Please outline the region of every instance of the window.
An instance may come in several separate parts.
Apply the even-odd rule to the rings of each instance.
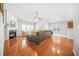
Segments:
[[[53,34],[59,34],[66,35],[67,33],[67,28],[65,20],[64,22],[51,23],[50,26],[50,30],[54,31],[53,32]]]
[[[27,32],[30,32],[34,30],[34,26],[30,24],[29,25],[27,24],[26,26]]]
[[[22,24],[22,31],[26,32],[26,25],[24,24]]]
[[[31,24],[22,24],[22,31],[26,32],[30,32],[34,30],[34,26]]]
[[[34,26],[32,25],[30,25],[31,32],[32,31],[34,30]]]
[[[40,25],[36,25],[36,31],[38,31],[42,30],[42,26]]]
[[[53,33],[58,33],[60,30],[58,26],[53,26],[52,29],[53,29]]]
[[[30,31],[30,26],[28,25],[26,25],[27,32]]]

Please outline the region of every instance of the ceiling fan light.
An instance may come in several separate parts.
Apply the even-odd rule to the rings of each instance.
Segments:
[[[39,19],[37,18],[34,19],[37,21],[39,21]]]
[[[39,17],[38,16],[38,12],[36,12],[36,16],[34,17],[35,21],[38,21],[42,19]]]

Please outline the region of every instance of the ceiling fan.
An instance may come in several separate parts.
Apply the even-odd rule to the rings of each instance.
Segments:
[[[35,12],[35,17],[33,18],[37,21],[40,21],[42,19],[38,16],[39,12]]]

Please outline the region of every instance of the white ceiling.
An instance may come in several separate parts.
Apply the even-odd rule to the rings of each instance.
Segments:
[[[45,20],[45,19],[49,20],[49,22],[61,21],[66,20],[68,19],[65,17],[72,17],[73,15],[73,8],[75,4],[68,3],[70,4],[66,3],[7,3],[6,6],[7,11],[16,17],[16,18],[21,20],[34,22],[33,16],[34,17],[35,16],[35,12],[38,11],[39,12],[39,16],[43,19]]]

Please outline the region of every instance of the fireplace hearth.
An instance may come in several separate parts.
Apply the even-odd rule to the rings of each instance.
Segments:
[[[16,30],[10,30],[9,33],[9,39],[13,39],[16,38]]]

